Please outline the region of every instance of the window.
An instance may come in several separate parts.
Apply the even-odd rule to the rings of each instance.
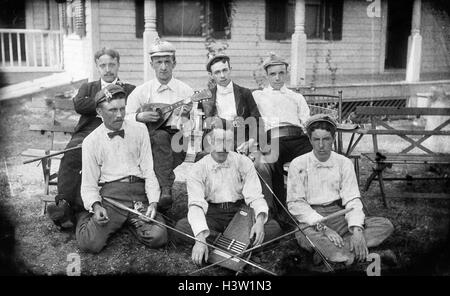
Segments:
[[[217,38],[225,38],[228,25],[228,21],[230,13],[231,0],[224,1],[216,0],[156,0],[157,20],[157,30],[159,35],[163,37],[168,36],[176,36],[183,37],[196,36],[201,37],[203,32],[209,27],[212,31],[212,37]],[[144,30],[144,0],[136,0],[136,37],[142,38]]]
[[[61,10],[60,9],[61,18],[63,21],[63,26],[65,33],[69,35],[74,34],[78,35],[81,37],[85,36],[86,32],[85,9],[85,0],[70,0],[65,3],[62,3]]]
[[[305,33],[308,39],[342,40],[342,22],[343,0],[306,0],[305,9]],[[271,40],[276,40],[289,39],[294,32],[295,20],[295,0],[282,0],[274,1],[266,0],[266,39]]]

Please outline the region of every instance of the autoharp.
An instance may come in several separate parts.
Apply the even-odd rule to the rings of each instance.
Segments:
[[[234,258],[220,250],[223,250],[234,255],[245,251],[249,246],[251,242],[250,237],[250,232],[254,222],[254,213],[253,209],[246,205],[243,205],[233,218],[223,233],[218,235],[212,244],[218,249],[214,249],[210,254],[208,260],[211,264],[220,261],[226,258],[232,258],[219,264],[222,267],[233,270],[240,273],[247,264],[235,256]],[[250,252],[245,259],[250,258]]]

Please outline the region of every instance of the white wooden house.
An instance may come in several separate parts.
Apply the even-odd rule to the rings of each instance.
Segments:
[[[102,47],[113,47],[121,53],[120,78],[138,85],[153,76],[149,66],[147,50],[157,35],[175,44],[177,51],[177,64],[174,75],[196,88],[205,87],[207,78],[205,67],[206,55],[204,25],[214,28],[213,36],[217,42],[227,44],[226,54],[230,55],[235,80],[249,87],[255,87],[254,74],[259,75],[258,66],[262,58],[272,51],[286,57],[291,64],[291,86],[338,83],[357,83],[372,79],[384,81],[393,79],[401,81],[414,82],[429,77],[450,78],[450,20],[445,1],[417,0],[242,0],[217,1],[213,0],[71,0],[35,0],[25,1],[26,31],[42,27],[61,32],[60,63],[56,68],[97,80],[93,58],[94,52]],[[2,70],[8,68],[8,64],[0,64]],[[228,35],[226,28],[230,24]]]

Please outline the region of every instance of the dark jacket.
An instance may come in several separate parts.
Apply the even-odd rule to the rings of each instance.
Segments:
[[[250,117],[254,117],[257,123],[258,131],[262,128],[262,131],[264,131],[264,126],[261,126],[262,120],[260,120],[261,116],[256,103],[253,97],[251,90],[247,88],[242,87],[233,82],[233,86],[236,109],[236,113],[238,117],[242,117],[244,120]],[[206,118],[211,118],[217,115],[216,99],[217,91],[217,86],[211,89],[212,94],[212,98],[210,100],[202,102],[203,110]],[[248,126],[246,126],[245,136],[245,140],[248,141],[249,137]],[[221,123],[225,124],[225,120],[223,118]],[[236,143],[238,145],[242,143]],[[257,135],[258,140],[259,135]]]
[[[75,111],[81,115],[81,116],[75,129],[75,133],[84,132],[89,133],[99,126],[102,122],[101,118],[97,117],[95,102],[94,98],[97,92],[101,90],[101,80],[91,82],[82,84],[77,94],[73,99]],[[124,83],[119,80],[117,84],[123,87],[128,97],[129,94],[134,90],[135,86],[130,84]]]

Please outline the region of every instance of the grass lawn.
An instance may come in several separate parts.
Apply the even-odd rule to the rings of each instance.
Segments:
[[[45,120],[46,114],[39,114],[30,107],[30,98],[24,98],[0,103],[0,136],[1,146],[0,183],[1,223],[0,259],[6,263],[4,268],[5,272],[17,272],[21,274],[48,275],[66,275],[73,253],[80,255],[82,275],[139,274],[164,275],[184,275],[198,268],[191,262],[191,250],[187,247],[176,247],[171,244],[164,248],[157,250],[149,249],[138,243],[134,237],[124,229],[112,237],[107,247],[98,255],[87,254],[80,251],[77,246],[73,231],[61,232],[47,217],[40,214],[42,205],[38,197],[43,192],[42,169],[34,163],[23,165],[24,158],[19,154],[28,148],[46,147],[47,137],[27,130],[30,123]],[[374,182],[367,192],[362,192],[371,215],[379,215],[389,218],[395,226],[395,232],[380,248],[380,250],[391,249],[397,257],[397,263],[388,265],[382,262],[382,274],[417,274],[450,275],[450,267],[448,238],[450,217],[449,213],[450,201],[425,199],[416,200],[404,199],[389,199],[389,209],[382,207],[378,185]],[[251,260],[280,275],[299,275],[308,274],[305,268],[309,261],[309,255],[299,249],[294,239],[290,237],[263,251],[255,253]],[[176,170],[177,180],[174,186],[175,204],[169,215],[174,219],[180,219],[186,215],[186,187],[182,177],[189,172],[189,166],[184,164]],[[394,190],[424,192],[447,190],[449,184],[441,181],[418,181],[410,185],[400,182],[389,182],[386,190]],[[405,167],[395,165],[390,171],[394,173],[429,174],[426,166],[417,165]],[[214,267],[198,274],[202,275],[231,275],[235,273],[219,267]],[[371,171],[371,165],[366,159],[361,158],[361,186]],[[367,136],[361,143],[357,152],[371,150],[371,141]],[[68,135],[55,138],[56,148],[63,148],[69,139]],[[356,266],[348,271],[363,276],[368,263]],[[386,144],[395,150],[401,146],[401,139],[388,139]],[[248,266],[244,272],[250,275],[260,274],[260,270]],[[67,120],[77,120],[76,114],[65,114]],[[55,162],[53,166],[57,168],[59,164]],[[16,269],[7,269],[8,265]],[[55,195],[55,187],[51,193]]]

